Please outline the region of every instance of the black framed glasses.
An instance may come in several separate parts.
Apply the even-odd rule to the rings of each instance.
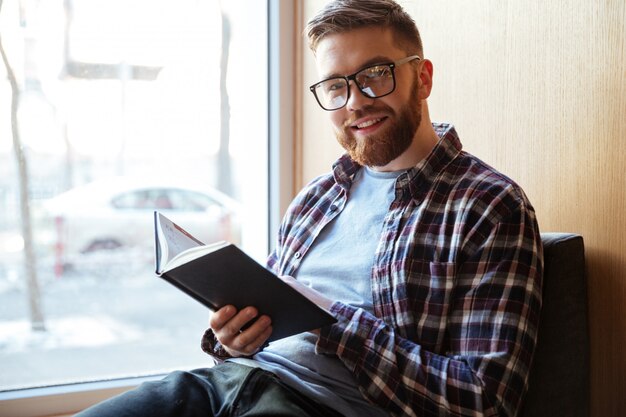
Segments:
[[[331,111],[339,109],[346,105],[350,96],[350,90],[349,81],[352,80],[363,95],[369,98],[379,98],[390,94],[394,91],[396,86],[395,75],[395,68],[408,62],[422,59],[417,55],[413,55],[394,62],[373,65],[362,69],[352,75],[332,77],[318,82],[309,87],[311,91],[314,95],[318,103],[324,110]]]

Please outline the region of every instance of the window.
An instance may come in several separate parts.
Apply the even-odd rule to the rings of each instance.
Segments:
[[[266,1],[250,0],[244,2],[136,0],[26,0],[5,0],[0,11],[0,36],[10,69],[0,67],[0,316],[0,391],[137,376],[208,365],[210,359],[199,350],[199,340],[208,322],[208,310],[154,275],[153,256],[152,210],[157,209],[206,242],[225,239],[237,242],[262,263],[268,251],[268,37]],[[11,130],[12,101],[17,96],[16,131]]]

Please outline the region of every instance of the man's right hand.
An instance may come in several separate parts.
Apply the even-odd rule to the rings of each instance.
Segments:
[[[220,309],[212,314],[210,319],[209,324],[215,336],[220,343],[229,354],[234,357],[245,356],[250,356],[259,351],[271,334],[272,330],[270,317],[264,315],[257,318],[258,312],[256,308],[252,307],[247,307],[239,311],[231,304]],[[254,321],[250,326],[242,330],[250,321]]]

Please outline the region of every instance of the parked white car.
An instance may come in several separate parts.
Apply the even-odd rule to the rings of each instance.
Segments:
[[[154,247],[154,210],[158,210],[205,243],[209,243],[220,240],[226,240],[236,243],[240,242],[239,203],[218,190],[207,188],[194,187],[162,181],[140,180],[123,177],[117,177],[98,181],[70,190],[44,202],[44,212],[54,221],[56,255],[58,262],[71,263],[72,259],[83,254],[120,248]]]

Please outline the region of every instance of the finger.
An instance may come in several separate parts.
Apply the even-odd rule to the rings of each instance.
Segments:
[[[255,340],[271,325],[271,321],[268,316],[264,315],[255,320],[253,324],[243,330],[239,330],[232,338],[229,342],[229,339],[223,340],[235,349],[240,351],[248,349],[249,345],[254,344]]]
[[[242,332],[240,336],[245,337],[245,341],[247,345],[252,345],[257,347],[263,344],[270,335],[272,330],[271,324],[271,320],[268,316],[264,315],[256,320],[249,328]]]
[[[257,326],[256,324],[249,329],[242,333],[234,339],[230,347],[238,353],[244,355],[251,355],[259,351],[265,344],[272,332],[271,322],[267,316],[264,316],[257,321],[262,323],[264,327]]]
[[[210,328],[214,331],[218,331],[230,320],[238,313],[235,307],[231,305],[227,305],[212,313],[210,317],[209,324]]]
[[[215,335],[221,344],[229,346],[233,343],[234,339],[242,334],[242,329],[245,325],[256,317],[258,313],[255,307],[246,307],[225,323],[218,330],[214,330]]]
[[[272,326],[270,325],[262,331],[262,333],[249,345],[253,347],[253,349],[252,353],[255,353],[261,350],[264,345],[265,345],[273,330]]]
[[[272,330],[271,325],[261,334],[254,340],[243,348],[241,352],[242,355],[250,356],[254,354],[259,352],[265,345],[267,340],[271,334]]]

